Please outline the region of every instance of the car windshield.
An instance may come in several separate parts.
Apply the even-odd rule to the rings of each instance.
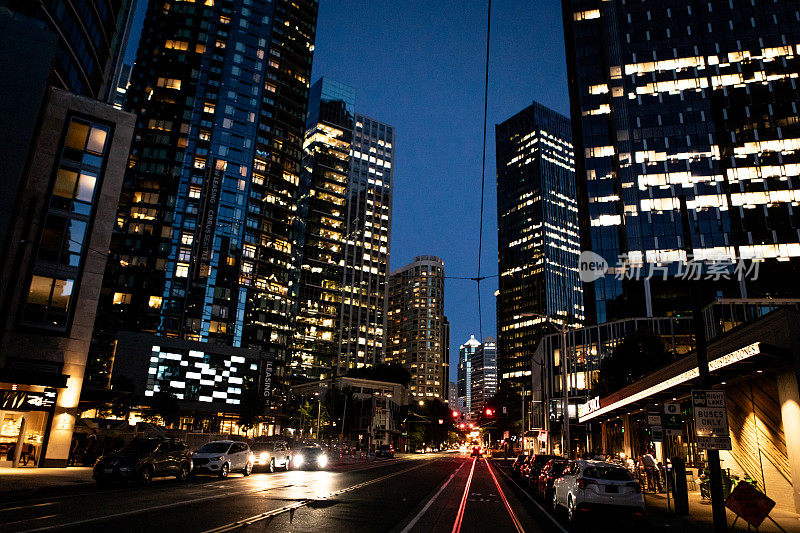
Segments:
[[[550,469],[550,473],[555,476],[560,476],[564,471],[568,465],[570,463],[563,462],[553,463]]]
[[[273,446],[269,443],[255,443],[250,446],[251,451],[255,452],[258,451],[267,451],[272,450]]]
[[[320,448],[310,447],[306,447],[301,450],[301,454],[302,453],[306,455],[311,455],[320,454],[324,451]]]
[[[623,468],[615,467],[597,466],[599,467],[590,467],[586,468],[583,474],[586,477],[602,480],[617,481],[630,481],[633,479],[629,471]]]
[[[207,443],[197,450],[198,453],[226,453],[230,447],[230,443],[213,442],[211,443]]]
[[[160,440],[152,439],[135,439],[128,444],[121,451],[125,452],[142,453],[149,453],[154,451],[160,443]]]

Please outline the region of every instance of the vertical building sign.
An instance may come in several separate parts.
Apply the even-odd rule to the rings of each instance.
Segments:
[[[197,241],[198,249],[195,254],[194,273],[195,278],[204,277],[208,275],[210,267],[214,235],[217,217],[219,198],[225,165],[217,160],[212,160],[209,165],[201,209],[200,230]]]

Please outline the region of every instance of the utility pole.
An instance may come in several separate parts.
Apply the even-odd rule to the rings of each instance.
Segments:
[[[567,327],[565,323],[560,327],[561,339],[562,385],[562,399],[563,421],[563,427],[562,436],[564,440],[564,445],[562,448],[562,452],[567,459],[571,459],[571,438],[570,434],[569,405],[569,396],[568,376],[567,335]]]
[[[708,363],[707,344],[703,311],[702,291],[699,278],[693,282],[693,325],[700,384],[703,389],[710,389],[710,380]],[[714,533],[724,533],[728,531],[727,524],[727,518],[723,496],[722,475],[718,450],[706,450],[710,474],[713,529]],[[681,222],[683,231],[684,249],[686,253],[687,263],[693,256],[693,249],[686,195],[679,195]]]

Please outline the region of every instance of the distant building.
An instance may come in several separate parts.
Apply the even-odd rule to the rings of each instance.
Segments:
[[[448,407],[452,410],[459,410],[457,388],[457,383],[450,381],[448,385]]]
[[[470,339],[460,346],[457,373],[457,386],[458,390],[457,394],[460,410],[465,418],[471,416],[472,382],[472,358],[480,343],[472,334]]]
[[[551,323],[575,326],[584,319],[582,287],[578,269],[580,251],[572,140],[569,119],[535,102],[528,107],[496,127],[499,274],[499,289],[497,302],[498,368],[501,384],[519,392],[530,379],[533,353],[543,334],[553,331]]]
[[[497,350],[495,337],[486,337],[480,345],[478,345],[471,357],[471,389],[470,408],[471,418],[476,419],[487,401],[498,393],[497,365]]]
[[[400,364],[412,373],[410,388],[411,394],[418,398],[437,398],[447,402],[446,387],[446,377],[443,373],[447,363],[445,359],[447,352],[444,347],[446,332],[444,310],[444,263],[439,257],[423,255],[416,257],[412,263],[391,272],[389,283],[388,340],[386,362]]]

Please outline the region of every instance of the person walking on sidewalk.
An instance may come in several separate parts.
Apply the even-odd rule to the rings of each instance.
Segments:
[[[646,476],[649,488],[653,490],[653,492],[661,492],[661,482],[656,460],[651,450],[648,450],[646,454],[642,456],[642,462],[645,468]]]

